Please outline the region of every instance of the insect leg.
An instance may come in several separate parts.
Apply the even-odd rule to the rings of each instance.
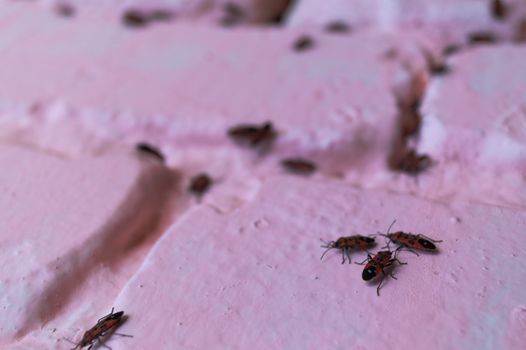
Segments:
[[[415,251],[411,249],[408,248],[407,250],[417,255],[418,256],[420,255]]]
[[[422,234],[418,234],[417,237],[423,238],[435,243],[439,243],[444,241],[442,240],[434,240]]]
[[[407,265],[407,263],[403,262],[402,262],[396,258],[392,259],[397,262],[401,265]]]
[[[379,291],[384,281],[385,277],[385,273],[383,269],[381,270],[383,275],[381,280],[377,288],[377,296],[381,296],[380,295]]]
[[[370,254],[368,254],[368,257],[360,263],[356,263],[355,261],[355,264],[362,265],[363,265],[372,258]]]
[[[415,251],[407,247],[403,246],[401,246],[400,251],[404,250],[405,248],[405,250],[413,253],[417,255],[418,256],[420,255]]]
[[[116,335],[124,337],[133,337],[133,335],[124,334],[120,333],[113,332],[112,335]]]
[[[345,262],[345,253],[346,249],[344,247],[342,250],[341,248],[342,260],[342,264],[346,263]]]
[[[97,339],[100,345],[107,349],[112,350],[112,348],[104,343],[100,337],[97,338]]]
[[[349,264],[351,264],[350,250],[348,249],[346,249],[346,253]]]
[[[73,348],[69,350],[75,350],[79,348],[80,344],[81,343],[76,343],[72,341],[71,340],[64,337],[62,339],[66,340],[67,341],[72,344],[77,345]]]
[[[399,263],[401,265],[406,265],[407,263],[402,262],[397,258],[397,254],[403,247],[404,246],[400,246],[400,247],[396,249],[394,256],[394,258],[390,261],[394,262],[395,261]]]

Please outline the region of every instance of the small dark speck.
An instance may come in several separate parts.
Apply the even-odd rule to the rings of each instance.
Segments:
[[[351,27],[346,23],[342,21],[335,21],[328,23],[325,28],[326,31],[332,33],[346,33],[351,31]]]
[[[445,47],[443,51],[443,54],[447,56],[457,53],[460,49],[461,48],[457,45],[449,45]]]
[[[200,173],[192,177],[188,191],[199,196],[200,196],[207,192],[212,184],[212,180],[208,175],[204,173]]]
[[[131,9],[132,10],[128,10],[123,14],[122,19],[123,24],[128,27],[134,28],[138,28],[146,26],[148,24],[149,16],[140,11]]]
[[[165,161],[165,158],[161,151],[158,148],[147,143],[141,142],[136,145],[136,147],[137,151],[152,155],[153,156],[157,158],[163,162]]]
[[[72,5],[65,3],[58,3],[55,8],[56,13],[61,16],[64,17],[72,17],[75,13],[75,9]]]
[[[303,175],[309,175],[316,171],[317,167],[314,163],[308,160],[301,158],[289,158],[281,161],[281,164],[284,169],[291,173]]]
[[[286,12],[281,12],[276,15],[267,22],[270,24],[279,25],[283,23],[286,18],[285,13]]]
[[[382,58],[390,60],[394,59],[398,56],[398,52],[397,52],[396,48],[391,48],[387,50],[382,54]]]
[[[316,275],[315,280],[319,280],[319,277],[317,276]]]
[[[312,48],[314,45],[314,41],[310,36],[304,35],[303,35],[294,42],[293,47],[295,51],[300,52],[305,51]]]
[[[473,45],[482,44],[491,44],[496,42],[497,40],[496,36],[493,33],[489,32],[476,32],[469,34],[468,39],[469,43]]]
[[[243,10],[237,3],[228,2],[223,5],[223,9],[224,15],[220,22],[222,26],[229,27],[238,24],[242,21],[245,16],[245,14]]]
[[[449,73],[450,71],[450,67],[443,63],[434,63],[430,65],[429,69],[432,75],[445,75]]]
[[[526,18],[523,18],[518,24],[516,30],[515,39],[514,37],[515,42],[519,43],[523,43],[526,42]]]
[[[508,8],[506,6],[502,1],[503,0],[493,0],[491,3],[491,12],[493,17],[498,20],[504,20],[507,16],[508,12]]]
[[[152,11],[149,15],[149,19],[153,21],[157,21],[161,22],[168,21],[172,20],[174,18],[174,14],[171,11],[162,9],[155,9],[157,10],[152,10]]]

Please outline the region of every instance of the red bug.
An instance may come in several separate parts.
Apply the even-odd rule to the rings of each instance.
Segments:
[[[309,175],[316,171],[317,168],[316,164],[306,159],[300,158],[289,158],[281,160],[281,166],[291,173],[301,175]]]
[[[360,263],[355,264],[363,265],[366,261],[367,263],[362,273],[362,279],[366,281],[372,280],[379,276],[381,277],[380,283],[377,288],[377,295],[380,296],[379,291],[383,283],[385,277],[387,276],[386,269],[391,266],[397,261],[400,265],[408,264],[402,262],[397,259],[396,254],[398,252],[398,248],[393,256],[393,252],[389,250],[385,251],[379,251],[376,255],[372,256],[369,253],[367,259]],[[396,280],[397,279],[390,270],[388,273],[390,277]]]
[[[266,122],[261,125],[244,124],[233,127],[227,130],[227,135],[235,142],[240,145],[246,146],[254,148],[268,146],[273,143],[276,138],[278,134],[271,122]]]
[[[293,49],[298,52],[301,52],[309,49],[313,47],[314,45],[314,41],[311,37],[307,35],[303,35],[296,40],[293,45]]]
[[[143,27],[147,25],[149,21],[148,15],[145,13],[138,10],[132,9],[130,9],[123,14],[121,19],[123,24],[128,27],[135,28]]]
[[[150,155],[157,158],[164,163],[165,159],[165,158],[161,151],[156,147],[147,143],[143,142],[141,142],[136,145],[137,152],[138,151],[142,153]]]
[[[199,197],[206,193],[209,190],[213,183],[213,180],[205,173],[201,173],[192,177],[188,189],[188,191],[198,196]]]
[[[416,175],[428,169],[432,165],[432,161],[430,157],[424,154],[424,155],[417,154],[415,150],[411,149],[406,152],[402,157],[399,166],[399,170],[406,173],[410,175]]]
[[[399,245],[399,249],[405,248],[407,250],[417,255],[420,255],[414,250],[418,250],[430,252],[438,252],[436,245],[433,243],[439,243],[443,240],[434,240],[424,235],[420,234],[414,235],[416,234],[407,233],[399,231],[392,233],[388,233],[396,221],[395,219],[391,225],[390,225],[386,234],[379,233],[379,235],[386,237],[392,242]]]
[[[371,247],[375,245],[375,238],[358,235],[353,235],[355,236],[341,237],[335,241],[331,241],[327,242],[322,240],[321,241],[325,244],[320,247],[327,248],[319,259],[322,260],[324,256],[329,250],[334,249],[340,249],[342,256],[342,264],[346,263],[345,262],[346,255],[350,264],[351,262],[350,254],[351,250],[366,250]]]
[[[70,350],[80,349],[89,345],[88,350],[90,350],[94,346],[96,341],[104,345],[100,337],[107,335],[109,331],[117,327],[121,322],[125,311],[121,311],[114,313],[114,308],[112,308],[111,312],[97,321],[96,325],[91,328],[85,332],[82,338],[78,344],[77,342],[75,347]],[[130,335],[121,334],[113,332],[112,334],[118,335],[126,337],[134,337]]]

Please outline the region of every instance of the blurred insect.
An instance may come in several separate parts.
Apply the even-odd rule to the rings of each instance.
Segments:
[[[227,27],[241,23],[245,15],[244,10],[240,6],[233,2],[227,2],[223,4],[223,11],[224,15],[220,22],[222,25]]]
[[[491,4],[491,9],[492,15],[495,19],[499,20],[503,20],[507,17],[508,13],[509,12],[507,7],[506,4],[504,4],[502,0],[493,0]]]
[[[121,20],[124,25],[131,28],[138,28],[143,27],[147,25],[149,21],[149,19],[148,15],[141,11],[133,9],[130,9],[123,13]]]
[[[201,173],[192,177],[190,183],[188,190],[190,192],[198,196],[201,196],[208,191],[211,186],[213,182],[211,178],[205,173]]]
[[[457,53],[461,48],[460,46],[453,44],[452,44],[445,46],[445,48],[443,50],[443,55],[448,56]]]
[[[325,26],[325,30],[328,32],[333,33],[345,33],[350,31],[351,27],[346,23],[342,21],[334,21],[329,23]]]
[[[414,250],[418,250],[430,252],[438,252],[436,245],[433,243],[439,243],[443,240],[434,240],[421,234],[417,234],[417,235],[400,231],[389,233],[390,230],[396,221],[395,219],[388,229],[386,234],[378,233],[378,234],[387,238],[390,240],[387,246],[382,248],[388,248],[389,243],[392,242],[399,245],[398,250],[405,249],[417,255],[420,255]]]
[[[261,125],[241,125],[228,129],[227,134],[233,141],[241,145],[248,146],[254,148],[261,146],[267,145],[274,141],[277,136],[277,133],[273,126],[272,122],[266,122]]]
[[[399,170],[406,173],[410,175],[417,175],[422,172],[428,169],[432,165],[432,161],[430,157],[426,155],[418,155],[415,150],[411,149],[404,154],[400,160],[399,166]]]
[[[316,171],[317,167],[314,163],[308,160],[301,158],[289,158],[281,160],[281,166],[289,172],[294,174],[305,175],[309,175]]]
[[[351,263],[350,252],[353,250],[367,250],[375,245],[375,238],[358,235],[353,235],[355,236],[341,237],[334,241],[324,241],[320,239],[324,244],[321,247],[326,249],[320,258],[321,261],[324,256],[329,250],[334,249],[340,249],[342,256],[342,264],[346,263],[345,262],[345,257],[347,257],[349,263]]]
[[[405,140],[409,137],[417,134],[421,126],[422,122],[422,117],[420,111],[421,100],[417,98],[410,102],[406,102],[402,100],[397,101],[398,108],[399,112],[399,128],[401,136]]]
[[[112,308],[111,312],[97,321],[96,325],[91,328],[85,332],[82,338],[78,344],[77,342],[75,347],[70,350],[80,349],[89,346],[87,350],[92,349],[96,341],[108,348],[108,346],[105,346],[101,339],[104,336],[108,334],[108,332],[117,327],[121,322],[125,311],[121,311],[114,313],[114,308]],[[112,332],[113,335],[117,335],[125,337],[134,337],[131,335],[129,335]],[[65,338],[65,339],[71,342],[71,341]]]
[[[372,257],[369,253],[367,259],[360,263],[355,264],[362,265],[367,262],[367,263],[362,273],[362,279],[365,281],[369,281],[374,279],[380,275],[381,280],[377,288],[377,295],[380,296],[379,291],[384,281],[384,279],[388,273],[390,277],[396,280],[397,278],[392,274],[392,270],[386,273],[386,269],[391,266],[396,262],[402,265],[408,264],[402,262],[398,260],[396,255],[398,251],[398,248],[393,256],[393,252],[389,250],[385,251],[380,251],[373,256]]]
[[[161,151],[156,147],[147,143],[143,142],[139,142],[136,146],[137,151],[154,156],[163,162],[164,162],[165,158]]]
[[[65,3],[57,3],[55,7],[55,11],[59,16],[66,17],[72,17],[75,13],[75,9],[72,5]]]
[[[434,57],[434,55],[427,51],[423,51],[423,55],[424,55],[426,59],[429,72],[433,75],[445,75],[449,73],[450,73],[450,69],[448,65],[443,61],[439,60],[438,59]]]
[[[314,41],[310,36],[306,35],[302,35],[294,42],[293,47],[294,51],[298,52],[302,52],[312,48],[314,45]]]
[[[497,38],[494,33],[490,32],[480,31],[482,32],[473,32],[468,35],[468,40],[469,44],[473,45],[484,44],[492,44],[496,42]]]
[[[442,63],[437,62],[433,62],[429,64],[429,70],[432,75],[444,75],[449,73],[451,71],[450,70],[449,66],[442,62]]]

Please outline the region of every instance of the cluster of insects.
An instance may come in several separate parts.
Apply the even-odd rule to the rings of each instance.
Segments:
[[[388,165],[391,170],[401,172],[408,175],[416,176],[430,168],[433,164],[432,159],[427,155],[418,153],[412,144],[412,140],[417,137],[420,131],[422,122],[422,116],[420,112],[421,96],[416,96],[410,101],[400,100],[397,102],[399,112],[397,129],[393,139],[392,146],[387,161]],[[439,62],[435,62],[431,56],[424,52],[427,56],[428,64],[431,74],[446,74],[448,69],[446,66]]]
[[[260,151],[269,149],[277,138],[279,134],[272,123],[273,122],[267,121],[260,125],[254,124],[243,124],[227,129],[227,135],[232,141],[238,145],[251,148]],[[281,167],[287,172],[298,175],[309,175],[313,173],[317,170],[316,164],[307,159],[299,157],[291,157],[280,160]]]
[[[88,346],[88,350],[92,349],[95,346],[96,342],[105,347],[111,349],[109,346],[105,345],[102,339],[109,334],[113,335],[117,335],[125,337],[134,337],[131,335],[121,334],[114,331],[124,320],[124,311],[114,312],[114,308],[112,308],[111,312],[107,315],[99,319],[96,324],[85,332],[82,338],[78,343],[74,343],[69,340],[65,338],[64,339],[76,345],[71,350],[81,349]]]
[[[140,28],[150,24],[154,22],[164,22],[172,20],[174,18],[174,14],[171,11],[163,9],[156,9],[149,11],[142,10],[136,9],[128,9],[123,15],[121,19],[124,26],[132,28]]]
[[[418,251],[437,253],[438,249],[435,243],[443,242],[440,240],[434,240],[422,234],[413,234],[400,231],[389,233],[396,220],[389,226],[386,234],[378,233],[388,239],[386,246],[382,247],[383,250],[379,251],[375,254],[369,253],[369,249],[374,247],[376,243],[374,236],[368,236],[356,235],[338,238],[336,241],[321,241],[324,243],[321,247],[326,248],[319,260],[321,260],[329,250],[334,249],[340,250],[342,257],[342,265],[347,259],[350,264],[352,260],[350,256],[352,251],[368,251],[367,257],[364,261],[355,264],[365,265],[362,274],[362,279],[365,281],[381,280],[377,287],[377,295],[380,296],[380,290],[385,278],[389,275],[392,279],[397,279],[392,272],[395,262],[402,266],[407,264],[400,261],[397,256],[400,251],[406,250],[418,255]],[[389,247],[391,243],[397,245],[397,249],[391,250]]]
[[[227,130],[227,136],[236,144],[243,147],[247,147],[259,151],[268,150],[278,137],[278,133],[272,122],[267,121],[259,125],[257,124],[243,124],[232,127]],[[308,176],[317,171],[317,165],[310,160],[299,157],[283,158],[280,162],[281,167],[286,171],[291,174]],[[192,176],[187,187],[187,191],[199,200],[207,193],[216,182],[211,176],[203,172]],[[155,146],[146,142],[141,142],[136,145],[136,150],[140,153],[156,159],[164,163],[165,157],[161,150]]]

